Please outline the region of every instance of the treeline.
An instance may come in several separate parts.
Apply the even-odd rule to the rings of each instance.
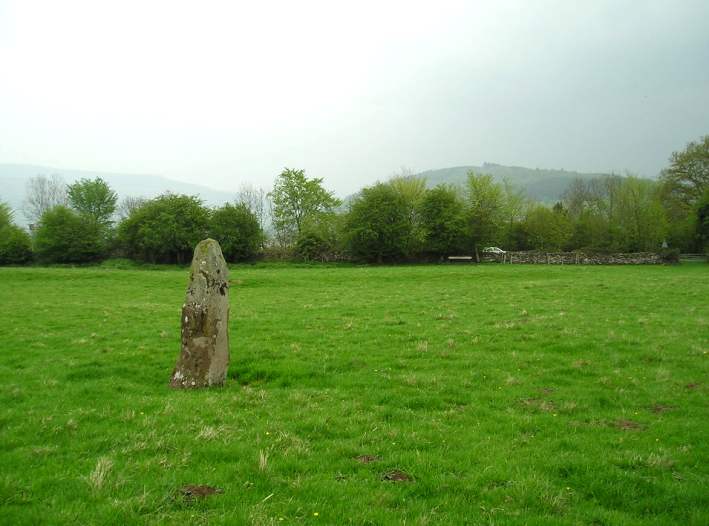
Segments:
[[[443,185],[428,189],[423,178],[401,176],[364,188],[346,205],[324,188],[322,179],[307,178],[303,170],[286,169],[278,175],[271,191],[243,188],[236,202],[210,209],[194,196],[167,194],[149,200],[130,196],[119,203],[117,194],[102,179],[81,180],[67,186],[57,178],[37,177],[29,181],[25,212],[35,221],[30,233],[13,224],[11,209],[0,203],[0,264],[23,264],[34,260],[51,263],[85,263],[116,256],[154,263],[188,263],[197,242],[209,236],[218,240],[229,262],[247,261],[262,257],[325,261],[349,259],[372,262],[437,260],[449,255],[474,255],[489,245],[511,250],[617,252],[660,251],[664,245],[675,251],[707,251],[709,243],[709,135],[673,154],[659,181],[629,176],[611,176],[590,180],[577,180],[553,207],[527,199],[521,190],[495,182],[490,175],[470,173],[463,188]]]

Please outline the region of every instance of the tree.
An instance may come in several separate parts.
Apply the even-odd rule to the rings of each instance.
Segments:
[[[0,201],[0,265],[15,264],[22,264],[32,260],[32,256],[31,239],[27,232],[13,223],[13,210],[6,204]]]
[[[125,196],[120,202],[117,206],[117,210],[116,211],[118,216],[121,221],[126,218],[130,216],[132,212],[147,202],[149,202],[147,198],[136,196]]]
[[[569,185],[564,192],[562,198],[562,202],[567,210],[570,217],[575,220],[580,217],[583,212],[587,209],[591,198],[587,182],[583,179],[576,177]]]
[[[464,212],[464,205],[455,188],[445,185],[440,185],[427,191],[421,200],[418,210],[423,238],[423,250],[428,254],[439,257],[461,253],[465,250],[466,238],[466,224]]]
[[[340,251],[340,235],[342,227],[342,216],[335,213],[324,213],[312,216],[305,221],[295,243],[295,255],[300,258],[306,261],[330,261],[338,258]]]
[[[569,187],[564,194],[562,203],[568,212],[569,217],[573,223],[573,229],[571,237],[568,243],[568,247],[574,249],[598,250],[603,251],[610,250],[613,242],[613,226],[610,220],[614,206],[614,200],[617,176],[608,176],[587,180],[577,178]]]
[[[696,235],[699,247],[702,248],[705,254],[709,255],[709,188],[707,188],[702,197],[697,204]]]
[[[48,210],[56,206],[67,206],[67,201],[66,186],[61,176],[55,174],[50,177],[43,175],[38,175],[29,179],[26,185],[26,195],[23,208],[27,220],[32,224],[36,224],[44,214]]]
[[[502,186],[494,182],[491,175],[479,175],[469,171],[467,181],[467,217],[470,237],[477,257],[479,248],[485,245],[499,243],[502,236],[502,226],[505,220],[504,199],[504,192]]]
[[[658,251],[667,233],[667,222],[664,210],[660,201],[658,182],[633,176],[626,176],[618,181],[617,191],[610,197],[616,199],[609,220],[614,228],[610,231],[617,236],[611,241],[614,249],[627,251]]]
[[[351,203],[350,208],[345,220],[344,233],[346,245],[351,255],[357,258],[373,262],[396,261],[406,257],[412,227],[410,222],[408,205],[402,196],[391,185],[379,183],[371,187],[364,188],[358,197]]]
[[[412,216],[416,214],[416,210],[417,206],[423,198],[426,192],[426,179],[423,177],[419,177],[411,175],[396,175],[389,179],[388,184],[401,195],[404,200],[410,205]]]
[[[277,238],[280,244],[285,247],[292,245],[299,234],[305,220],[313,215],[330,212],[341,203],[333,194],[322,187],[322,179],[315,178],[311,179],[306,178],[304,170],[285,169],[278,175],[272,191],[269,195],[272,202],[272,219]]]
[[[94,221],[98,224],[105,228],[109,227],[112,222],[112,217],[116,209],[117,195],[103,179],[97,177],[93,180],[83,178],[67,186],[67,194],[69,205],[80,214]]]
[[[262,231],[266,231],[268,218],[267,213],[269,209],[268,197],[268,193],[262,188],[247,184],[242,184],[237,194],[236,203],[245,205],[248,209],[256,218]]]
[[[689,142],[684,150],[679,152],[673,152],[670,158],[670,166],[662,172],[661,179],[665,187],[665,197],[670,201],[675,201],[686,209],[690,209],[698,202],[709,185],[709,134],[694,142]]]
[[[80,215],[73,210],[60,205],[46,211],[40,219],[39,224],[35,232],[35,251],[40,260],[52,263],[84,263],[99,260],[105,255],[105,246],[103,242],[101,228],[96,222]]]
[[[702,197],[709,187],[709,134],[696,142],[690,142],[683,151],[673,153],[670,159],[670,166],[661,173],[662,190],[661,199],[669,222],[668,239],[671,246],[690,251],[703,249],[697,234],[699,205]]]
[[[8,226],[12,225],[13,215],[13,211],[10,206],[3,202],[0,202],[0,229]]]
[[[196,196],[178,195],[168,193],[153,199],[132,211],[129,217],[122,221],[118,227],[118,243],[128,256],[143,261],[181,264],[190,261],[196,244],[208,236],[209,226],[209,212]]]
[[[525,212],[530,204],[528,199],[523,189],[514,187],[508,180],[504,180],[503,185],[503,201],[502,214],[504,217],[504,222],[502,226],[502,238],[505,244],[511,247],[515,244],[517,235],[519,231],[518,226],[525,216]]]
[[[393,188],[400,196],[407,208],[407,215],[410,226],[410,234],[407,240],[406,253],[409,256],[419,253],[423,246],[423,232],[421,228],[419,213],[419,207],[423,198],[426,194],[426,179],[423,177],[416,177],[406,168],[402,167],[400,173],[392,177],[387,184]]]
[[[659,248],[667,232],[667,218],[661,204],[658,184],[654,181],[630,175],[623,176],[611,175],[586,181],[578,180],[568,189],[564,196],[564,201],[574,225],[569,245],[574,248],[581,248],[604,251],[653,251]]]
[[[572,233],[567,246],[572,249],[599,250],[607,250],[609,245],[608,234],[608,223],[606,219],[597,212],[589,209],[583,209],[576,218],[572,218]]]
[[[529,210],[524,221],[523,226],[525,232],[527,236],[527,243],[530,248],[538,250],[553,251],[558,251],[565,247],[571,237],[573,227],[566,211],[561,203],[557,203],[552,209],[542,205],[536,205]]]
[[[226,260],[230,262],[242,261],[252,259],[256,256],[262,245],[263,232],[256,217],[245,204],[241,203],[236,205],[226,204],[212,212],[210,220],[210,236],[219,242]]]

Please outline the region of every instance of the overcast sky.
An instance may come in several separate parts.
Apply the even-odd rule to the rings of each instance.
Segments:
[[[670,153],[709,131],[709,4],[706,0],[444,1],[248,1],[0,0],[0,162],[41,164],[63,168],[158,174],[233,191],[244,181],[269,187],[283,167],[304,168],[309,176],[323,177],[327,187],[344,196],[405,166],[415,171],[485,162],[586,171],[627,170],[651,177],[665,165]]]

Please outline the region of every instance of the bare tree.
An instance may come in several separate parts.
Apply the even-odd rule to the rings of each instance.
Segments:
[[[119,220],[123,220],[130,216],[132,212],[147,202],[147,199],[143,197],[127,196],[121,200],[116,209],[116,214]]]
[[[266,230],[271,208],[269,201],[268,194],[263,188],[254,186],[250,184],[242,184],[238,192],[235,200],[237,204],[244,204],[256,217],[262,230]]]
[[[55,174],[50,177],[43,175],[38,175],[29,179],[26,185],[26,197],[23,206],[23,212],[29,222],[36,224],[46,211],[56,206],[61,205],[66,206],[68,202],[67,195],[67,186],[61,176]]]

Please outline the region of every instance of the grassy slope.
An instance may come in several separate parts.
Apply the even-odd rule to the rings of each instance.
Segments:
[[[166,388],[179,348],[179,315],[188,273],[184,270],[0,269],[0,318],[3,322],[0,367],[0,523],[310,524],[705,524],[709,523],[707,374],[709,273],[704,265],[672,267],[469,266],[464,265],[363,268],[233,267],[230,383],[223,389],[179,393]],[[225,492],[191,504],[173,496],[183,484],[211,484]],[[385,482],[380,475],[395,467],[415,477],[413,482]],[[364,465],[353,458],[367,453],[381,459]]]

